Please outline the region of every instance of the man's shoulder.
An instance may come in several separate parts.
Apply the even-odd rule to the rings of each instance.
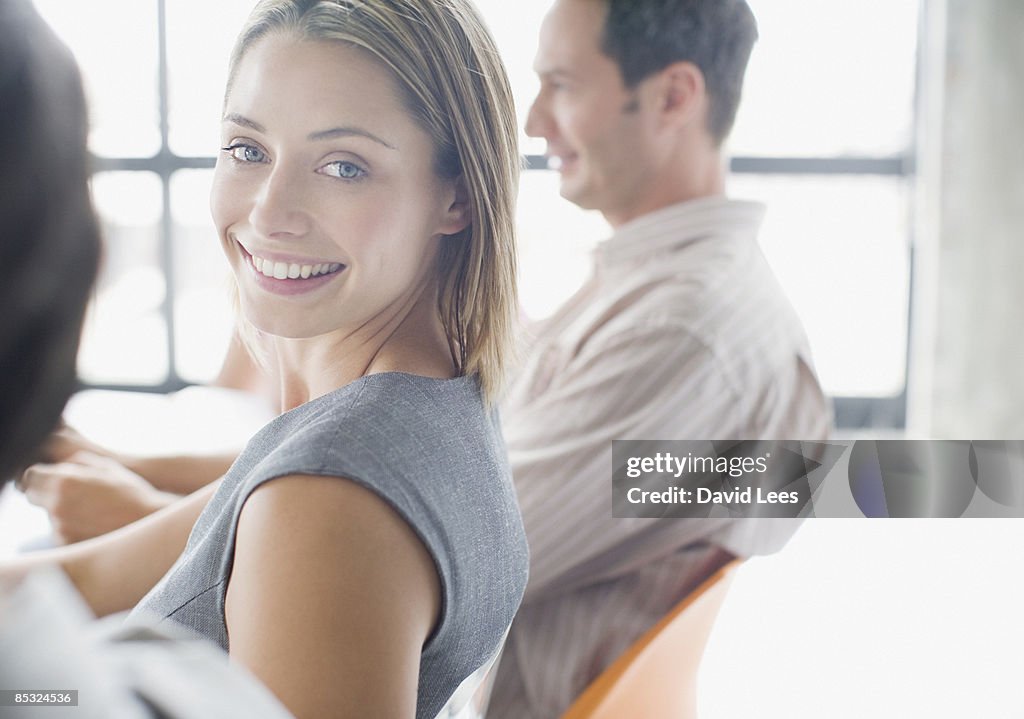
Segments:
[[[700,261],[665,260],[659,267],[635,276],[623,275],[619,280],[608,283],[601,296],[596,297],[581,315],[576,327],[592,346],[632,338],[646,338],[679,341],[711,347],[733,344],[737,330],[749,336],[759,334],[758,328],[792,319],[791,307],[769,274],[765,276],[756,268],[741,268],[732,249],[716,247],[712,241],[692,250],[691,256],[701,254]]]

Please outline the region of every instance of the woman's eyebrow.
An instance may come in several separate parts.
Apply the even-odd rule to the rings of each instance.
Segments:
[[[348,126],[340,126],[311,133],[306,138],[311,141],[320,141],[334,138],[355,136],[367,138],[391,150],[398,149],[377,135],[360,127]],[[229,113],[224,116],[223,121],[249,128],[264,134],[267,130],[260,124],[238,113]]]
[[[376,135],[362,128],[349,126],[340,126],[312,133],[308,135],[308,139],[314,141],[350,136],[360,136],[371,140],[393,150],[398,149]]]
[[[265,128],[258,123],[244,116],[237,113],[228,113],[223,118],[223,122],[230,122],[243,127],[247,127],[261,133],[265,133]]]

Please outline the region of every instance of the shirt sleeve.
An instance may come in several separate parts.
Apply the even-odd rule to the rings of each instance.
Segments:
[[[292,716],[260,683],[241,667],[229,663],[227,655],[205,641],[168,628],[122,628],[122,614],[96,622],[92,621],[86,607],[62,572],[51,571],[32,574],[12,592],[0,597],[0,688],[38,691],[78,690],[78,706],[49,706],[0,709],[0,715],[28,719],[156,719],[203,719],[220,716],[244,716],[256,719],[287,719]]]
[[[652,325],[635,327],[604,338],[595,336],[528,397],[505,408],[503,423],[514,478],[531,551],[531,577],[524,602],[539,594],[568,590],[583,583],[610,578],[704,538],[724,527],[728,519],[614,519],[611,512],[611,441],[618,439],[714,439],[731,437],[737,431],[737,396],[721,371],[712,350],[681,326]]]

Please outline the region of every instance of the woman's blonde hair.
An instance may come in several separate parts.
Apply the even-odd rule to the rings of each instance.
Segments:
[[[305,40],[342,42],[365,51],[393,73],[414,118],[431,137],[435,147],[435,169],[440,177],[463,180],[470,208],[470,224],[464,231],[444,238],[438,260],[440,276],[439,312],[457,370],[462,375],[477,375],[485,401],[493,401],[501,388],[503,371],[510,358],[515,314],[517,310],[514,211],[520,165],[513,101],[507,76],[495,45],[479,14],[468,0],[262,0],[252,12],[234,47],[229,70],[229,89],[241,58],[255,42],[271,33],[290,32]]]

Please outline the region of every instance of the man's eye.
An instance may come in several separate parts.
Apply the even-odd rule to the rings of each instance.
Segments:
[[[348,161],[334,161],[323,166],[322,170],[323,174],[347,180],[354,180],[362,178],[366,173],[360,166]]]
[[[264,152],[257,147],[245,144],[235,144],[221,149],[228,153],[231,158],[240,162],[253,163],[265,162],[267,158]]]

